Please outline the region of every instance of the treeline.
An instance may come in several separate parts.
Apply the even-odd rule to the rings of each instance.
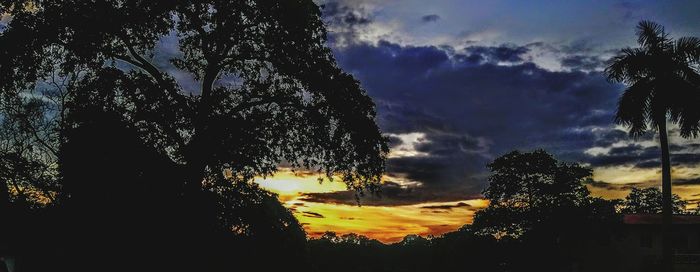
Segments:
[[[384,244],[378,241],[356,234],[348,234],[339,236],[334,233],[330,232],[317,239],[310,239],[308,245],[312,271],[466,271],[500,271],[499,266],[506,261],[504,247],[499,247],[494,237],[488,236],[476,235],[466,227],[456,231],[429,240],[420,236],[412,235],[405,237],[403,241],[392,244]]]
[[[361,235],[353,234],[338,235],[330,232],[307,243],[314,271],[571,271],[575,263],[581,263],[589,254],[591,243],[603,243],[617,235],[624,235],[622,227],[622,216],[629,213],[660,214],[662,210],[662,194],[658,188],[634,188],[625,199],[608,200],[591,196],[586,184],[592,184],[591,169],[576,163],[566,163],[558,161],[545,151],[538,150],[531,152],[514,151],[497,158],[490,165],[489,185],[483,193],[491,204],[486,208],[477,212],[473,224],[464,226],[458,230],[436,237],[406,236],[402,241],[392,244],[385,244]],[[673,206],[675,214],[698,214],[698,209],[686,210],[686,203],[675,194]]]

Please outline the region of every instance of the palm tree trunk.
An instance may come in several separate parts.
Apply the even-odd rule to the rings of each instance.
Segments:
[[[673,257],[672,232],[672,193],[671,178],[670,159],[666,121],[664,117],[663,121],[659,121],[658,124],[662,157],[662,230],[663,246],[662,257],[663,271],[673,272]]]

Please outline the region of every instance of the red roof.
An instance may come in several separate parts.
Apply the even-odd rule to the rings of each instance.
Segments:
[[[662,215],[658,214],[627,214],[629,215],[624,215],[623,220],[624,224],[640,225],[649,224],[662,224]],[[672,224],[700,224],[700,216],[696,215],[674,215],[672,219]]]

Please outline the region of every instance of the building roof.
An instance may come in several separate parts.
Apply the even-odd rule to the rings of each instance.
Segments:
[[[624,224],[637,225],[643,225],[662,224],[662,214],[628,214],[623,216],[623,220]],[[674,215],[672,219],[672,224],[689,225],[700,225],[700,215]]]

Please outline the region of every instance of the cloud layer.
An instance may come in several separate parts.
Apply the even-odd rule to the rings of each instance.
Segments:
[[[391,137],[392,153],[387,165],[387,180],[382,197],[367,197],[362,200],[367,205],[403,205],[436,201],[455,201],[477,197],[486,184],[486,164],[497,156],[514,149],[528,150],[542,147],[564,160],[581,162],[596,168],[654,169],[658,167],[659,152],[652,133],[636,142],[622,129],[613,125],[616,102],[624,86],[609,83],[602,73],[606,60],[615,52],[609,49],[615,45],[601,45],[593,38],[584,37],[566,42],[548,40],[523,43],[500,42],[496,39],[479,41],[471,40],[455,45],[454,40],[440,44],[441,39],[434,39],[436,45],[395,39],[394,34],[405,30],[406,25],[387,24],[382,18],[388,10],[373,1],[348,2],[333,1],[327,3],[325,18],[331,29],[330,42],[340,66],[358,78],[377,104],[380,128]],[[673,160],[676,167],[689,168],[700,163],[697,150],[682,140],[675,145]],[[351,192],[308,193],[306,201],[349,203],[355,200]],[[439,12],[415,17],[423,24],[443,24],[447,19]],[[686,184],[693,184],[699,173],[688,172],[678,176]],[[632,20],[641,6],[621,6]],[[651,184],[650,176],[640,176],[639,184]],[[611,190],[627,190],[625,186],[607,186]],[[671,131],[673,141],[679,138]],[[625,30],[633,34],[633,27]]]

